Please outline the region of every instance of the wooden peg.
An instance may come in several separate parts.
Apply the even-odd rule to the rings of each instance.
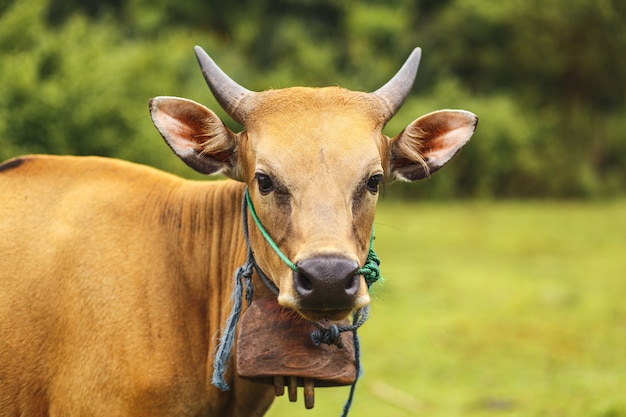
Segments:
[[[274,378],[274,382],[275,396],[282,396],[284,395],[285,383],[285,377],[283,376],[275,376]]]
[[[297,381],[297,377],[291,376],[292,377],[288,377],[288,393],[289,401],[292,402],[297,402],[297,388],[298,386]]]
[[[314,397],[315,381],[309,378],[305,378],[303,382],[304,390],[304,400],[306,409],[312,409],[314,406]]]

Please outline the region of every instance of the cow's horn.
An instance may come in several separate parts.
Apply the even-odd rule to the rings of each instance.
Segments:
[[[398,72],[382,87],[372,93],[382,103],[385,108],[385,120],[388,121],[399,109],[407,97],[413,85],[418,68],[421,56],[421,49],[416,47]]]
[[[234,81],[220,69],[210,56],[199,46],[195,46],[195,52],[203,74],[205,79],[215,98],[225,111],[236,121],[242,125],[245,125],[245,121],[252,108],[252,98],[255,93],[243,87]]]

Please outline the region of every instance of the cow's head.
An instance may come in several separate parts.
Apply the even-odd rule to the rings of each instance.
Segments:
[[[311,320],[343,318],[355,309],[366,306],[370,300],[363,277],[355,274],[367,258],[380,184],[395,179],[413,181],[427,177],[443,166],[472,137],[478,118],[467,111],[441,110],[418,118],[392,139],[382,133],[383,127],[399,108],[410,91],[420,59],[420,49],[416,48],[398,73],[385,85],[373,93],[356,92],[336,87],[318,88],[292,88],[255,92],[243,88],[224,74],[201,48],[196,47],[196,53],[208,84],[219,103],[245,129],[238,133],[229,130],[212,111],[193,101],[171,97],[158,97],[151,100],[150,108],[154,123],[171,148],[187,165],[204,174],[221,173],[247,184],[253,204],[262,223],[285,255],[297,265],[297,272],[285,265],[255,227],[250,227],[250,241],[258,264],[279,289],[278,302]]]

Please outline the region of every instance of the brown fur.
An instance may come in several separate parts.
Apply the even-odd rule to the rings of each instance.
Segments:
[[[228,311],[233,272],[243,261],[245,253],[239,211],[243,186],[232,181],[204,183],[188,182],[155,170],[115,160],[44,156],[15,160],[4,166],[11,167],[0,174],[0,298],[0,416],[255,416],[263,414],[273,398],[271,390],[227,375],[233,389],[223,394],[210,384],[216,337]]]

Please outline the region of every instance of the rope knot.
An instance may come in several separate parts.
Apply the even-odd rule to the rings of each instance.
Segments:
[[[368,288],[374,283],[378,281],[381,277],[380,269],[379,267],[381,262],[376,253],[372,248],[370,248],[364,266],[358,270],[358,274],[362,274],[367,284]]]
[[[248,305],[252,302],[253,294],[252,278],[254,262],[251,258],[251,254],[249,254],[247,262],[236,270],[236,281],[243,282],[245,289],[245,297]]]
[[[318,347],[322,344],[335,345],[340,348],[343,348],[343,342],[341,338],[341,332],[336,324],[331,324],[331,327],[325,328],[320,324],[314,321],[314,325],[318,328],[311,333],[311,338],[316,347]]]

